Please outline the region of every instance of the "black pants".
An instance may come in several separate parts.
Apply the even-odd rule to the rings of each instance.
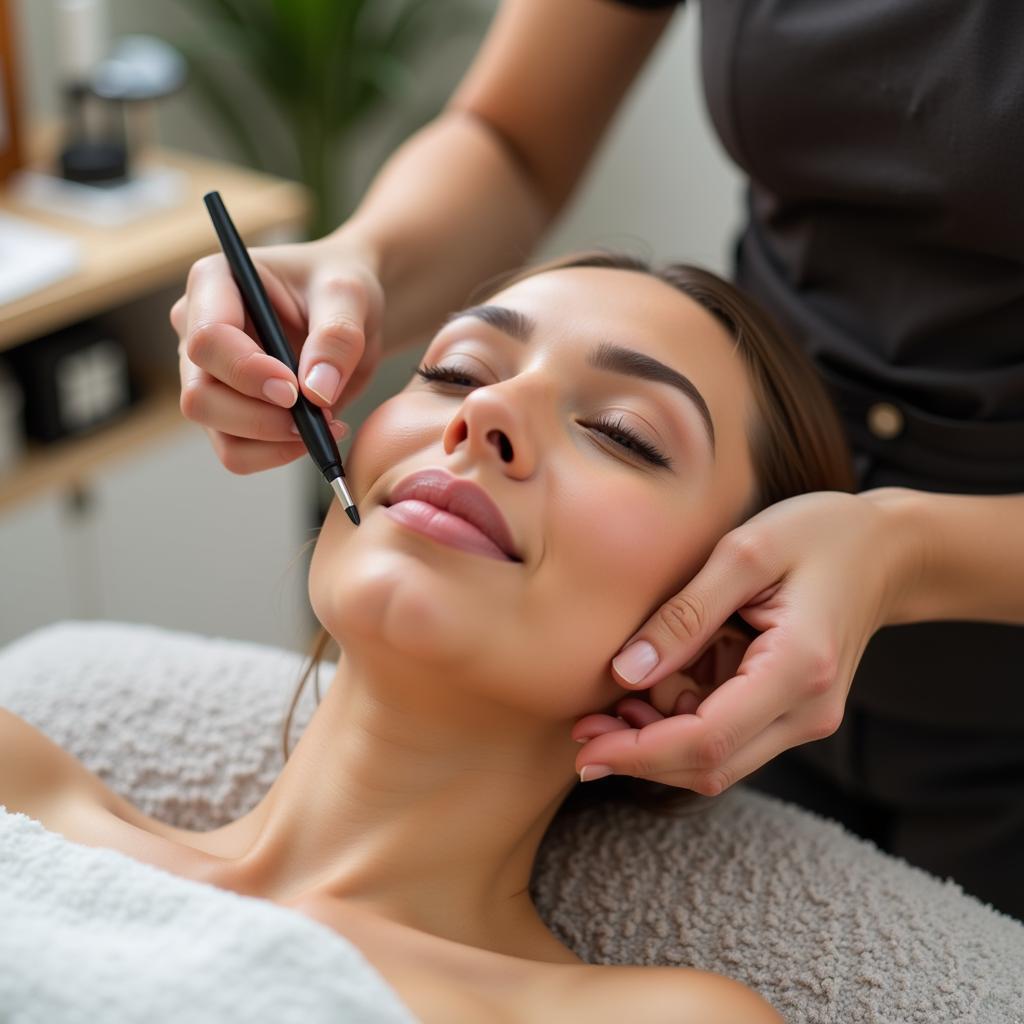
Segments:
[[[750,787],[797,804],[832,819],[886,851],[941,878],[951,877],[968,893],[1014,917],[1024,920],[1024,736],[1002,735],[908,722],[848,706],[842,725],[833,736],[788,750],[742,782]]]

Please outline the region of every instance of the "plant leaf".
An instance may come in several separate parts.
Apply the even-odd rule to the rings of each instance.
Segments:
[[[203,94],[208,109],[228,132],[241,152],[246,163],[261,170],[269,170],[242,109],[235,100],[236,93],[224,85],[211,71],[204,61],[189,53],[187,44],[178,43],[179,48],[185,53],[188,60],[190,78]]]

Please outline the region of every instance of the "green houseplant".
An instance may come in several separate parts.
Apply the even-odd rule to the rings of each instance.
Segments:
[[[358,132],[375,113],[390,112],[405,115],[405,134],[425,121],[440,107],[440,97],[417,96],[412,60],[432,43],[479,26],[480,9],[464,0],[178,0],[201,18],[201,30],[177,43],[189,60],[192,81],[204,96],[207,111],[216,118],[233,141],[242,159],[253,167],[294,177],[310,187],[314,200],[309,232],[315,238],[338,226],[355,204],[346,172]],[[275,145],[267,115],[271,110],[288,143]]]

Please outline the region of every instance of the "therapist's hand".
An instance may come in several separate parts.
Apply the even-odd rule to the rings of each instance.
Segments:
[[[336,439],[343,437],[349,428],[335,419],[337,412],[367,386],[380,360],[384,296],[370,254],[338,234],[310,242],[250,249],[250,254],[299,363],[298,377],[281,361],[264,352],[254,339],[239,292],[223,255],[211,255],[198,260],[189,271],[186,293],[171,307],[170,320],[178,335],[182,415],[205,428],[219,460],[232,473],[247,474],[286,464],[307,453],[290,413],[299,387],[309,400],[322,409]]]
[[[652,692],[621,700],[614,710],[621,718],[598,714],[579,719],[571,733],[577,740],[588,739],[579,750],[575,767],[605,766],[614,773],[640,777],[714,797],[788,748],[831,735],[841,723],[852,678],[869,639],[880,626],[902,621],[902,601],[920,571],[922,543],[891,511],[895,487],[857,493],[819,492],[792,497],[766,509],[720,539],[703,568],[684,589],[654,613],[612,662],[614,678],[627,690]],[[735,611],[761,634],[749,644],[735,673],[711,690],[691,713],[679,713],[680,672],[697,659],[720,626]],[[632,661],[628,653],[638,641],[643,657]],[[586,780],[607,774],[590,769]],[[659,695],[659,684],[674,691]]]

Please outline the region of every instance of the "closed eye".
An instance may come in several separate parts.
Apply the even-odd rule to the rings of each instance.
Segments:
[[[671,460],[652,444],[638,434],[621,419],[613,419],[603,416],[581,424],[606,436],[620,447],[641,458],[655,465],[666,468],[672,468]],[[481,382],[470,374],[458,368],[433,365],[426,365],[416,370],[418,376],[430,383],[467,387],[481,386]]]
[[[447,383],[459,386],[476,386],[482,384],[477,378],[454,367],[445,367],[434,365],[426,365],[416,370],[417,375],[429,382],[436,383]]]
[[[588,427],[599,431],[607,436],[619,445],[638,454],[653,464],[667,468],[671,468],[671,461],[653,445],[625,424],[622,419],[614,420],[603,417],[583,424]]]

